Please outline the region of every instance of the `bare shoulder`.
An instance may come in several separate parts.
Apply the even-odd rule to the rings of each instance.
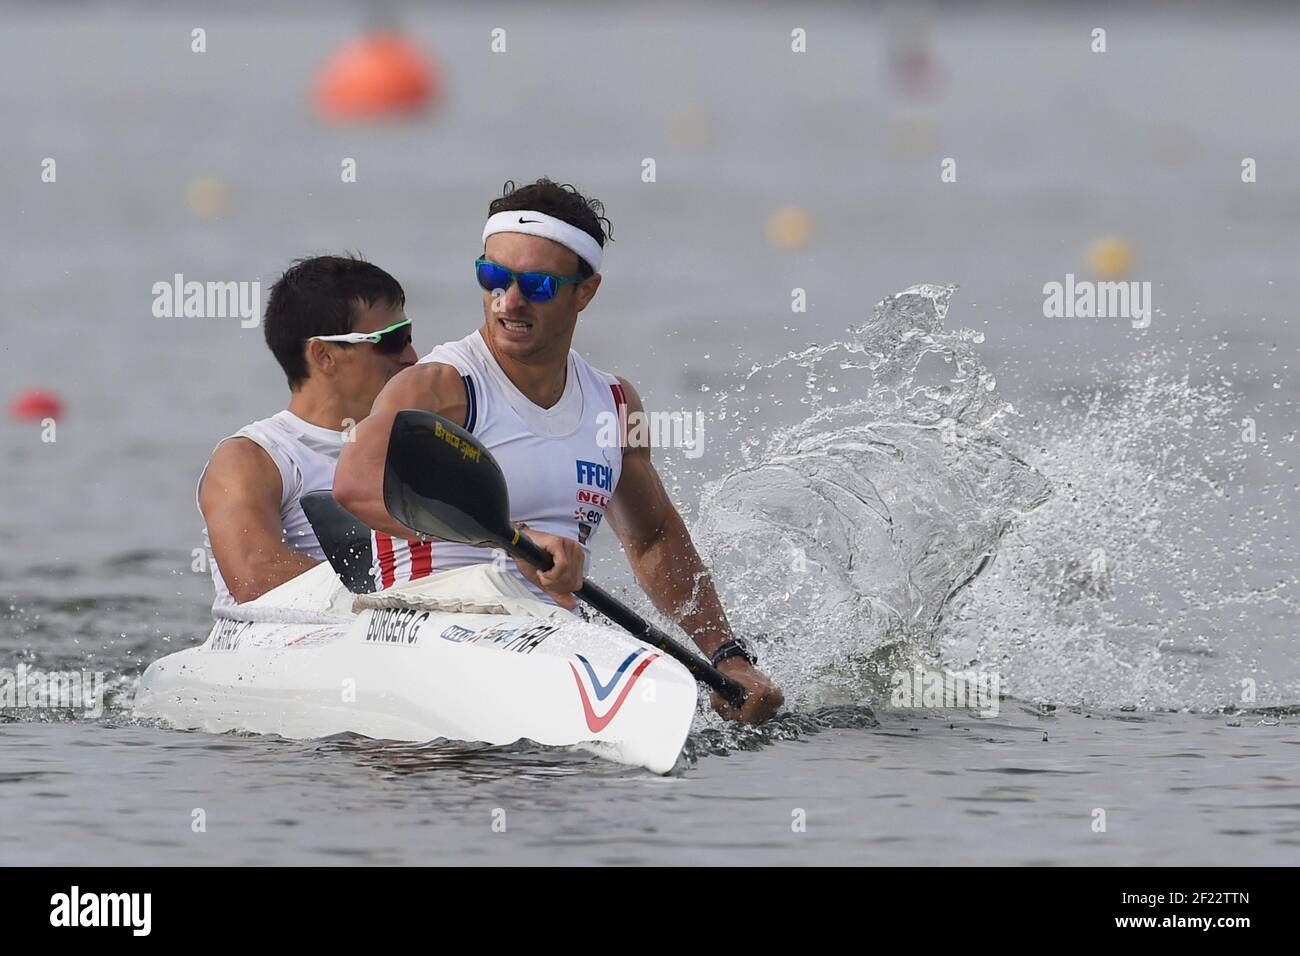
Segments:
[[[624,469],[630,476],[638,463],[649,465],[651,457],[649,444],[632,440],[636,424],[644,415],[644,406],[642,398],[631,382],[622,376],[615,376],[623,390],[626,401],[630,427],[628,437],[629,441],[625,446],[623,452]]]
[[[375,411],[382,409],[394,412],[400,409],[412,408],[433,411],[450,418],[462,420],[467,407],[467,401],[465,385],[458,370],[453,366],[442,363],[432,362],[412,366],[401,371],[389,381],[375,402]]]
[[[404,368],[389,380],[370,409],[370,418],[389,420],[403,408],[420,408],[425,411],[433,411],[453,421],[464,422],[469,403],[465,393],[465,385],[454,365],[447,365],[440,362],[429,362]]]
[[[629,380],[622,376],[615,376],[623,389],[627,402],[629,412],[638,411],[644,411],[644,406],[643,401],[637,390]]]
[[[215,449],[204,472],[199,491],[201,498],[209,493],[227,496],[247,491],[271,493],[278,501],[282,488],[279,469],[265,449],[249,438],[236,436],[222,441]]]

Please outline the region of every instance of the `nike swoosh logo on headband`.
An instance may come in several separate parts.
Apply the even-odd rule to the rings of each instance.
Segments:
[[[536,220],[526,220],[521,217],[517,220],[520,224],[533,223],[539,223],[542,221]]]

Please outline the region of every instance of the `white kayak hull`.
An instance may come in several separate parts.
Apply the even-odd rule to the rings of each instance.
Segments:
[[[406,741],[457,740],[504,744],[527,739],[543,745],[578,747],[619,762],[666,774],[674,766],[690,728],[698,701],[695,681],[679,662],[621,632],[568,618],[387,608],[364,610],[346,624],[218,622],[203,645],[166,656],[148,667],[136,692],[135,715],[163,720],[176,727],[211,732],[241,731],[307,739],[348,732],[378,739]]]

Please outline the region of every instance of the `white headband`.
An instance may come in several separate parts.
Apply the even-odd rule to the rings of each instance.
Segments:
[[[483,241],[493,234],[507,232],[527,234],[552,240],[568,248],[588,264],[595,274],[600,271],[603,250],[600,244],[586,232],[560,219],[540,212],[525,210],[514,210],[493,214],[486,222],[483,233]]]

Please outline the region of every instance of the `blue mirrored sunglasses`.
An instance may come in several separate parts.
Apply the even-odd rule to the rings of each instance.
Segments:
[[[522,295],[530,301],[540,303],[551,301],[563,285],[574,284],[584,281],[581,275],[562,276],[540,271],[516,272],[485,257],[479,257],[475,263],[476,274],[479,285],[486,291],[491,293],[504,292],[513,283],[517,282]]]

